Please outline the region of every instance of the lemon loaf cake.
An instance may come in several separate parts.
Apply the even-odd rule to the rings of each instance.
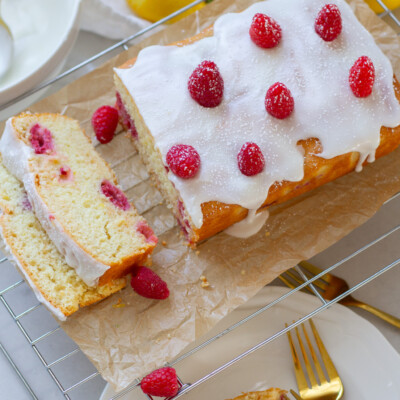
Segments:
[[[115,69],[114,76],[122,122],[130,129],[142,158],[155,178],[164,197],[174,212],[190,242],[196,243],[223,230],[235,236],[247,237],[258,231],[266,220],[268,207],[290,199],[352,171],[395,149],[400,143],[400,125],[399,84],[393,81],[393,70],[389,60],[378,47],[370,33],[359,22],[345,0],[299,0],[269,0],[256,3],[243,12],[220,16],[213,26],[195,37],[171,46],[152,46],[142,50],[138,57]]]
[[[8,120],[0,144],[0,151],[3,157],[3,163],[10,172],[23,183],[36,216],[47,233],[66,261],[88,286],[102,285],[126,275],[133,264],[142,263],[157,243],[157,238],[144,219],[138,215],[134,207],[117,185],[116,177],[110,167],[96,152],[89,139],[81,129],[77,121],[58,114],[22,114]]]
[[[264,391],[260,391],[244,393],[241,395],[230,400],[289,400],[287,396],[287,391],[276,388],[271,388],[269,389]]]
[[[105,298],[125,287],[126,279],[122,278],[96,288],[88,287],[77,274],[75,270],[66,264],[65,260],[55,247],[41,226],[34,213],[25,191],[21,183],[7,171],[0,158],[0,207],[2,211],[0,218],[0,232],[9,251],[13,256],[14,260],[36,295],[39,301],[45,304],[50,311],[62,321],[81,307],[87,306]]]

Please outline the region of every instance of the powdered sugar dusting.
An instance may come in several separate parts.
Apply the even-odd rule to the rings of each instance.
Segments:
[[[303,150],[296,145],[299,140],[314,137],[319,139],[323,148],[320,157],[329,158],[352,151],[360,151],[360,164],[365,159],[372,161],[380,140],[380,126],[396,127],[400,122],[400,107],[395,97],[392,80],[393,71],[389,61],[375,44],[372,37],[359,23],[346,3],[341,0],[328,1],[338,6],[342,17],[342,32],[333,42],[325,42],[315,31],[315,19],[326,1],[316,0],[269,0],[255,4],[241,14],[227,14],[219,18],[214,26],[214,36],[187,46],[153,46],[142,50],[133,68],[116,70],[119,76],[132,95],[165,161],[167,152],[172,146],[182,143],[193,146],[201,157],[201,168],[194,178],[185,180],[169,172],[169,177],[178,191],[195,225],[200,228],[202,224],[201,203],[215,200],[228,204],[238,204],[251,210],[257,210],[264,202],[269,188],[276,181],[300,181],[303,177]],[[216,108],[204,108],[191,99],[186,83],[194,69],[204,60],[216,62],[224,82],[224,93],[222,103]],[[371,96],[365,98],[356,98],[349,87],[349,71],[357,59],[365,55],[371,59],[375,67],[376,78]],[[276,20],[282,30],[282,40],[272,49],[259,48],[250,38],[249,29],[255,13],[263,13]],[[268,114],[265,108],[265,98],[268,88],[277,82],[285,84],[294,98],[295,109],[287,119],[280,120]],[[237,155],[244,142],[256,142],[265,158],[265,166],[262,172],[250,177],[242,174],[238,168]]]

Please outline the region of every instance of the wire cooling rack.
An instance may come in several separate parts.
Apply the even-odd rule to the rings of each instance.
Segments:
[[[37,302],[24,281],[5,257],[0,256],[0,266],[3,272],[0,281],[0,301],[14,323],[4,329],[9,329],[11,335],[22,335],[26,345],[17,362],[18,349],[8,350],[4,340],[0,345],[1,352],[26,389],[26,395],[34,399],[81,399],[90,400],[98,399],[105,382],[74,342],[69,339],[42,304]],[[313,282],[325,273],[333,271],[348,262],[362,256],[366,252],[376,249],[379,244],[400,232],[400,224],[393,225],[393,219],[389,228],[368,242],[326,268],[323,273],[310,279],[303,275],[304,281],[300,286],[268,304],[173,360],[167,365],[174,366],[179,371],[179,365],[185,360],[209,346],[273,307],[298,291],[307,287],[316,292]],[[326,309],[400,264],[400,257],[382,265],[379,270],[362,279],[348,290],[331,301],[326,301],[320,296],[321,305],[286,328],[263,340],[222,365],[189,384],[179,379],[182,388],[173,399],[180,398],[202,384],[284,334],[289,330]],[[130,37],[123,40],[32,90],[20,96],[9,103],[0,106],[0,111],[19,103],[45,88],[53,86],[57,83],[67,82],[66,78],[79,74],[87,66],[99,61],[103,62],[135,40],[153,30],[158,26],[172,18],[205,1],[197,0],[195,2]],[[36,382],[26,371],[24,363],[31,365],[30,357],[33,353],[36,363],[35,371],[39,374],[44,372],[52,384],[44,394],[38,391]],[[384,1],[375,0],[385,11],[379,16],[393,26],[400,35],[400,21],[393,12],[389,10]],[[136,389],[140,381],[138,380],[110,400],[120,399]],[[384,208],[396,202],[395,209],[400,210],[400,192],[385,203]],[[3,281],[6,269],[15,271],[7,275],[7,281]],[[21,293],[28,294],[28,300],[20,301]],[[152,398],[142,394],[141,398]]]

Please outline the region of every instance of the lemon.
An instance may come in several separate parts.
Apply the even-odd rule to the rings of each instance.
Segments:
[[[150,21],[155,22],[165,17],[189,4],[195,0],[126,0],[129,7],[140,17]],[[204,3],[201,3],[182,14],[177,17],[173,18],[170,22],[174,22],[199,9],[204,6]]]
[[[381,13],[385,11],[379,4],[376,0],[366,0],[367,3],[372,9],[375,13]],[[389,9],[393,10],[400,6],[400,0],[383,0],[383,2]]]

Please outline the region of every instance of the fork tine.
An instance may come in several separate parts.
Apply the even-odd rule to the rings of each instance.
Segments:
[[[302,340],[297,326],[295,329],[300,348],[302,353],[307,372],[312,387],[317,386],[318,386],[318,382],[317,381],[313,370],[307,354]],[[303,328],[304,330],[304,324],[302,324]]]
[[[297,400],[302,400],[300,396],[295,392],[291,389],[290,392],[295,398]]]
[[[310,340],[304,324],[302,324],[303,330],[306,340],[308,344],[309,350],[311,354],[314,364],[316,370],[321,384],[323,384],[327,382],[326,378],[323,371],[312,344]]]
[[[292,332],[288,331],[287,334],[291,350],[293,361],[295,372],[296,379],[299,391],[301,392],[303,390],[308,389],[308,384],[301,365],[297,352],[292,339],[291,333]],[[286,325],[285,323],[286,328],[288,327],[287,323]]]
[[[283,274],[277,277],[287,286],[292,289],[294,289],[296,286],[292,284],[289,280],[285,279],[287,278],[283,276]]]
[[[312,281],[312,285],[316,286],[321,289],[324,290],[325,290],[328,285],[325,281],[321,281],[317,280],[313,282]],[[304,283],[304,280],[300,280],[300,279],[295,277],[295,275],[289,271],[286,271],[286,273],[294,279],[300,284]],[[311,289],[307,286],[307,290],[308,288],[310,292],[313,293]],[[309,276],[309,274],[305,274],[307,275],[308,278]]]
[[[288,270],[284,272],[299,285],[296,286],[298,286],[304,283],[304,280],[303,280],[298,277],[293,273]],[[306,289],[312,293],[311,289],[307,286],[304,288]]]
[[[321,339],[314,323],[310,318],[309,322],[316,341],[318,347],[327,372],[330,379],[331,380],[332,380],[339,377],[339,375],[326,349]]]
[[[301,281],[293,275],[288,272],[290,271],[287,271],[285,272],[279,276],[279,279],[290,288],[293,289],[300,285],[301,284],[305,282],[303,281]],[[285,277],[284,274],[285,274],[295,281],[298,284],[294,284]],[[301,290],[307,289],[306,290],[313,294],[312,290],[307,286]]]
[[[329,285],[326,281],[321,278],[320,279],[313,281],[312,284],[313,285],[319,288],[324,291],[326,290]],[[306,276],[309,279],[313,278],[316,275],[305,269],[302,271]]]
[[[308,271],[314,275],[317,275],[324,271],[323,270],[310,263],[307,261],[302,261],[297,264],[299,265],[307,271]],[[330,275],[331,274],[327,273],[321,277],[320,278],[320,279],[325,281],[326,283],[328,278],[329,280]]]

